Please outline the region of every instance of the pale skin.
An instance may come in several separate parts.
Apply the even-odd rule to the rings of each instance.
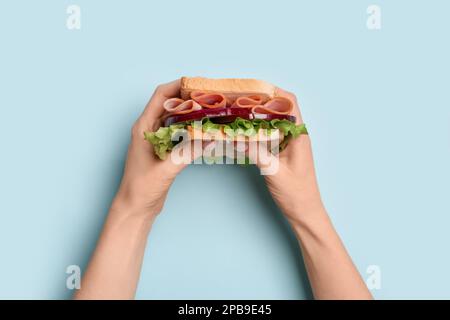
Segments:
[[[169,157],[163,161],[154,156],[151,145],[143,139],[143,131],[155,131],[160,125],[160,118],[163,113],[162,102],[168,98],[179,96],[180,81],[176,80],[158,87],[140,117],[133,126],[124,175],[118,192],[114,199],[97,245],[82,279],[81,288],[74,295],[74,299],[133,299],[137,288],[147,239],[153,223],[163,207],[168,190],[177,175],[186,165],[175,165]],[[276,174],[265,176],[266,183],[274,200],[291,225],[301,248],[314,297],[318,299],[372,299],[371,295],[353,263],[329,218],[321,199],[314,168],[310,138],[305,134],[289,143],[288,147],[279,155],[279,168]],[[302,120],[296,97],[291,93],[278,88],[278,94],[291,99],[295,104],[294,110],[299,124]],[[264,166],[256,161],[258,166]]]

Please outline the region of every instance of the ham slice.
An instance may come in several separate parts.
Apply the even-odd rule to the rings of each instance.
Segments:
[[[209,93],[197,91],[193,91],[191,94],[191,100],[185,100],[178,98],[172,98],[165,101],[163,105],[164,109],[171,115],[186,114],[202,109],[223,108],[227,106],[227,100],[223,94],[213,92]],[[231,106],[235,108],[250,109],[253,114],[267,114],[290,115],[293,109],[293,104],[289,99],[282,97],[276,97],[263,104],[263,97],[256,95],[238,97]]]
[[[221,108],[226,107],[227,103],[227,101],[224,95],[219,93],[210,93],[198,91],[193,91],[192,93],[191,91],[191,96],[192,100],[193,100],[200,105],[205,108]]]
[[[189,113],[193,111],[199,110],[203,109],[201,108],[203,107],[193,100],[189,100],[185,101],[183,99],[177,98],[173,98],[166,100],[163,105],[164,109],[171,114],[175,115],[176,114],[185,114]]]
[[[231,107],[247,108],[250,109],[256,106],[257,106],[261,105],[263,100],[261,96],[256,95],[252,95],[250,96],[246,96],[237,98],[235,102],[233,103]]]
[[[288,115],[292,112],[293,106],[292,102],[288,99],[283,97],[275,97],[267,102],[263,105],[257,105],[252,107],[252,113],[267,114],[273,114]]]

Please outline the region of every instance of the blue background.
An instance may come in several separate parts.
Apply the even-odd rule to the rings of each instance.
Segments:
[[[304,118],[311,132],[320,187],[330,216],[364,278],[369,264],[381,267],[381,289],[372,291],[376,298],[450,298],[449,216],[450,146],[449,59],[450,3],[446,1],[261,1],[86,1],[6,1],[0,5],[0,298],[69,298],[73,293],[65,288],[66,267],[75,263],[85,268],[120,180],[132,124],[142,110],[156,85],[185,75],[262,78],[297,93]],[[191,166],[176,179],[163,211],[151,232],[136,298],[228,298],[301,299],[311,297],[297,243],[269,195],[258,172],[251,166]],[[366,28],[367,7],[374,3],[382,7],[382,30],[372,32]],[[81,5],[81,30],[71,31],[66,28],[66,8],[70,4]]]

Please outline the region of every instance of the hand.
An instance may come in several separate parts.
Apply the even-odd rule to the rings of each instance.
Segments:
[[[133,126],[124,174],[119,190],[114,200],[96,248],[86,271],[83,277],[81,289],[77,291],[74,297],[78,299],[132,299],[135,294],[148,235],[155,217],[161,210],[169,188],[175,177],[187,164],[176,165],[170,158],[163,161],[155,156],[151,144],[144,140],[144,131],[156,131],[161,124],[161,117],[164,113],[163,102],[168,98],[178,96],[180,89],[180,81],[176,80],[167,84],[161,85],[157,88],[142,114]]]
[[[318,187],[314,168],[310,137],[307,135],[301,135],[297,138],[291,140],[286,148],[278,156],[279,164],[278,169],[275,174],[265,175],[267,185],[272,197],[291,223],[296,223],[302,221],[308,214],[314,214],[319,211],[324,212],[323,207]],[[296,117],[297,124],[303,123],[295,94],[277,88],[277,95],[285,97],[291,100],[294,104],[293,112]],[[257,162],[259,167],[264,167],[264,165]]]
[[[337,233],[334,229],[322,203],[316,179],[313,161],[310,138],[308,135],[302,135],[290,141],[288,146],[278,156],[278,169],[274,174],[265,176],[268,187],[274,199],[289,221],[296,235],[303,254],[304,260],[314,295],[318,299],[372,299],[371,295],[353,263]],[[294,104],[294,111],[298,124],[303,123],[296,97],[291,93],[278,89],[278,95],[289,98]],[[263,163],[257,162],[260,168],[264,167]],[[273,155],[272,161],[276,160]]]
[[[179,96],[180,86],[180,79],[175,81],[158,86],[142,114],[132,128],[131,140],[128,151],[124,174],[119,190],[113,202],[112,211],[129,211],[146,214],[153,218],[161,211],[169,188],[177,174],[187,165],[185,164],[174,164],[169,157],[165,160],[161,160],[155,156],[151,144],[144,140],[144,131],[156,131],[161,125],[161,116],[164,114],[163,103],[166,99]]]

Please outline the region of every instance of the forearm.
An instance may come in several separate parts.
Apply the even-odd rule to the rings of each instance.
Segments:
[[[139,277],[148,234],[150,230],[153,220],[150,215],[143,212],[134,212],[125,208],[115,209],[113,207],[110,211],[97,246],[82,280],[81,287],[74,296],[75,299],[133,299],[135,294]]]
[[[334,228],[324,208],[318,208],[313,212],[302,212],[303,218],[296,221],[291,221],[294,230],[301,247],[304,259],[314,296],[317,299],[372,299],[371,295],[359,273],[352,261]]]

